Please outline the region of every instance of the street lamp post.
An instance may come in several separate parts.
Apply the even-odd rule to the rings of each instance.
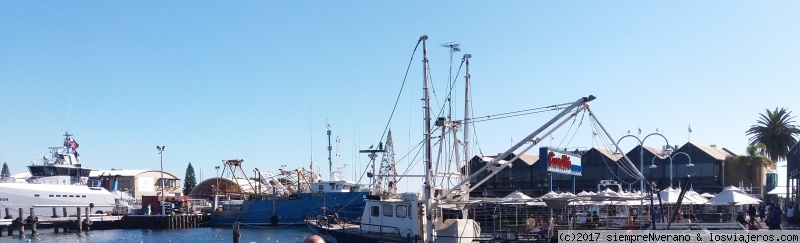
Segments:
[[[163,165],[163,152],[165,148],[165,146],[157,146],[157,150],[159,151],[161,168],[161,172],[160,170],[161,176],[160,180],[161,182],[161,202],[160,206],[162,215],[165,215],[165,209],[164,205],[165,201],[164,186]]]
[[[670,164],[670,187],[672,187],[673,173],[673,159],[676,155],[680,154],[684,155],[688,158],[688,162],[690,162],[685,166],[689,167],[693,167],[694,165],[691,161],[691,156],[684,152],[678,152],[667,156],[669,158]],[[657,167],[654,163],[655,157],[653,157],[650,168],[652,169]]]
[[[630,137],[635,138],[639,143],[639,150],[640,165],[639,170],[644,177],[643,164],[643,150],[644,142],[649,136],[656,135],[662,137],[665,141],[667,145],[663,152],[666,153],[672,152],[668,140],[666,137],[659,133],[652,133],[647,135],[641,140],[638,136],[630,135],[626,135],[622,137],[616,142],[617,147],[623,138]],[[652,220],[651,224],[655,225],[654,222],[654,210],[652,198],[653,196],[651,189],[651,205],[650,212]],[[644,178],[640,179],[640,193],[644,194]],[[639,212],[640,216],[642,212],[642,203],[640,203]],[[619,146],[614,154],[620,153],[621,155],[621,151],[619,151]],[[640,227],[642,222],[640,221]]]

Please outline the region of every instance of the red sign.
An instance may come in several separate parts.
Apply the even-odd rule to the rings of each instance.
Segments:
[[[553,168],[569,171],[570,171],[572,167],[570,157],[566,155],[561,155],[560,157],[556,157],[554,152],[550,151],[548,154],[548,167]]]

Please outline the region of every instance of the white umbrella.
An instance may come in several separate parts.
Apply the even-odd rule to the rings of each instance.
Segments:
[[[703,196],[701,197],[708,198],[713,198],[715,195],[710,194],[706,192],[699,195]]]
[[[669,187],[659,192],[660,198],[662,204],[676,204],[679,196],[679,190]],[[659,199],[655,198],[655,202],[657,203]]]
[[[562,196],[558,193],[552,191],[545,194],[538,198],[539,199],[559,198]]]
[[[708,199],[705,198],[698,193],[692,189],[691,189],[686,192],[684,197],[689,199],[690,201],[686,203],[689,204],[704,204],[708,203]]]
[[[732,189],[726,189],[714,197],[709,200],[708,203],[714,205],[737,205],[758,204],[762,202],[762,201],[747,194],[740,190]]]
[[[503,201],[507,202],[509,201],[516,202],[520,202],[531,201],[534,199],[530,197],[519,191],[515,191],[504,197],[500,200]]]

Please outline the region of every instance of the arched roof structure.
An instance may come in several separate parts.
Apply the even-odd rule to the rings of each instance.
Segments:
[[[195,188],[190,192],[189,197],[194,198],[209,198],[214,196],[216,187],[219,187],[219,193],[229,195],[233,198],[243,198],[250,194],[255,192],[251,185],[256,186],[258,182],[256,181],[244,179],[239,179],[235,181],[229,178],[214,177],[205,180],[197,184]]]

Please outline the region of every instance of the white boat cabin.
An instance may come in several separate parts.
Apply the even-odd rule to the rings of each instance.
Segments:
[[[397,235],[401,237],[416,237],[421,235],[421,223],[420,219],[424,217],[424,210],[420,210],[418,195],[415,193],[401,193],[397,199],[371,200],[367,199],[364,212],[361,218],[361,231],[364,233],[380,233]]]

